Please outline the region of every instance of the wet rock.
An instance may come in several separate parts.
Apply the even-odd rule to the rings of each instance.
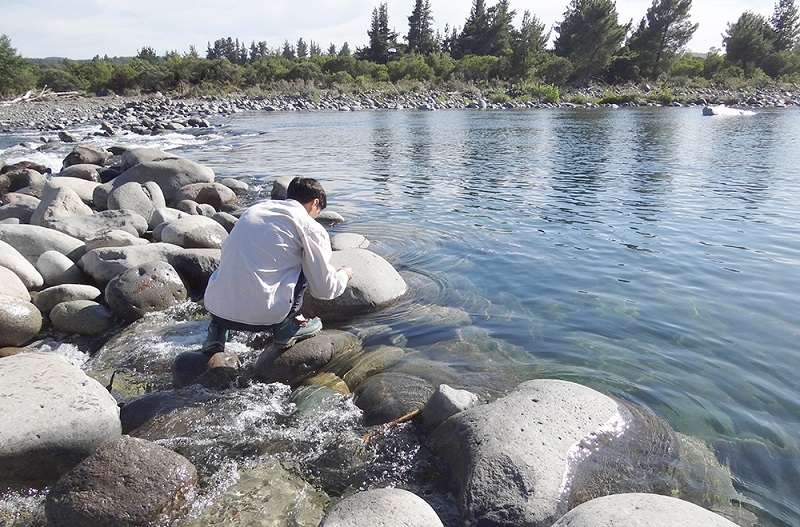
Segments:
[[[324,330],[316,336],[299,342],[287,350],[279,349],[273,346],[261,353],[253,368],[255,376],[260,380],[267,383],[279,382],[291,385],[297,385],[304,379],[320,369],[333,358],[354,348],[360,343],[359,339],[351,333],[337,330]]]
[[[36,306],[29,301],[12,296],[0,294],[0,346],[21,346],[35,337],[42,328],[42,316]]]
[[[39,289],[44,283],[44,279],[34,265],[30,262],[12,246],[4,241],[0,241],[0,266],[4,267],[14,272],[28,290]]]
[[[111,152],[100,147],[92,145],[77,145],[70,154],[67,155],[62,164],[64,169],[73,165],[86,164],[101,166],[105,166],[113,156]]]
[[[345,221],[344,217],[334,211],[324,210],[317,216],[316,221],[324,225],[334,225],[342,223]]]
[[[4,409],[0,416],[0,472],[3,480],[52,483],[104,444],[120,437],[121,431],[117,403],[102,385],[55,353],[21,353],[0,360],[0,393],[4,394]]]
[[[395,488],[384,488],[364,491],[350,496],[335,504],[328,510],[319,527],[336,527],[354,525],[380,525],[386,527],[434,527],[443,525],[437,514],[429,504],[420,497],[406,490]]]
[[[114,313],[123,318],[130,321],[136,320],[151,312],[162,311],[178,303],[185,301],[187,297],[187,291],[178,273],[169,263],[156,261],[136,266],[121,273],[110,280],[105,289],[105,301]]]
[[[134,527],[153,524],[183,515],[182,507],[188,494],[197,483],[196,469],[186,458],[164,447],[143,439],[122,436],[116,440],[105,444],[79,465],[62,477],[51,489],[45,502],[45,509],[48,520],[53,527],[84,525],[103,527]]]
[[[135,212],[143,217],[149,222],[155,209],[165,207],[166,205],[164,197],[160,187],[154,182],[150,181],[145,183],[133,182],[125,183],[113,189],[109,194],[107,201],[107,209],[127,209]]]
[[[357,350],[337,357],[325,366],[326,370],[334,372],[344,380],[350,391],[354,391],[363,382],[369,377],[381,372],[399,360],[405,353],[402,348],[382,345],[369,350]]]
[[[220,184],[224,185],[230,189],[238,196],[242,196],[247,194],[250,190],[250,186],[246,183],[238,179],[232,178],[225,178],[219,181]]]
[[[86,216],[62,217],[49,221],[50,228],[84,241],[110,229],[124,230],[139,237],[147,231],[147,220],[132,210],[105,210]]]
[[[66,143],[75,143],[79,142],[79,138],[72,134],[64,130],[60,130],[57,134],[59,139]]]
[[[44,279],[44,282],[48,287],[63,284],[82,284],[85,280],[85,276],[79,267],[68,257],[57,251],[46,251],[38,257],[36,264],[36,268]]]
[[[330,386],[326,383],[312,383],[300,386],[292,392],[288,402],[295,405],[291,415],[297,419],[313,418],[321,412],[327,411],[330,407],[331,401],[338,397],[342,397],[342,392]]]
[[[316,526],[323,516],[325,507],[330,499],[325,493],[310,485],[302,478],[282,467],[280,463],[274,460],[261,461],[259,465],[241,468],[236,482],[216,497],[211,504],[202,511],[197,519],[181,524],[187,527],[203,527],[215,525],[223,525],[232,521],[242,526],[255,527],[273,527],[287,524],[287,518],[291,518],[290,523],[294,525]],[[235,511],[235,519],[231,520],[232,511]]]
[[[204,249],[187,249],[173,253],[168,256],[168,261],[176,270],[186,285],[188,289],[190,296],[199,298],[203,296],[211,274],[216,270],[219,265],[221,257],[221,249]]]
[[[39,292],[32,301],[41,312],[47,314],[59,303],[75,300],[96,300],[101,296],[102,292],[94,286],[82,284],[64,284],[46,288]]]
[[[445,384],[443,384],[438,387],[425,405],[421,413],[420,418],[423,428],[429,432],[433,430],[450,417],[458,413],[478,405],[480,401],[478,395],[466,390],[457,390]]]
[[[307,293],[304,299],[304,304],[312,316],[323,315],[326,320],[337,321],[346,320],[354,316],[380,310],[397,302],[407,292],[407,286],[404,280],[389,262],[373,252],[362,249],[348,249],[333,252],[331,263],[335,268],[350,266],[353,270],[353,276],[342,295],[332,300],[319,300]]]
[[[225,211],[229,212],[235,210],[237,206],[237,195],[228,187],[219,183],[213,182],[209,183],[193,183],[180,188],[175,194],[172,199],[173,205],[183,200],[191,200],[197,203],[211,205],[216,211]]]
[[[166,243],[171,243],[186,248],[207,248],[220,249],[222,242],[227,238],[228,233],[220,224],[209,217],[204,216],[188,215],[170,222],[163,227],[160,232],[160,239]]]
[[[288,188],[289,185],[294,178],[294,176],[280,176],[273,181],[271,192],[271,199],[276,200],[282,200],[286,199]]]
[[[394,372],[383,372],[369,377],[359,385],[355,392],[355,404],[364,411],[364,423],[369,426],[387,423],[405,416],[422,408],[434,392],[434,388],[427,380],[407,374]]]
[[[28,289],[19,277],[11,270],[0,265],[0,295],[10,296],[28,302],[32,299]]]
[[[99,183],[101,181],[100,174],[101,166],[90,164],[74,164],[63,169],[53,177],[61,178],[66,177],[79,179],[91,182]]]
[[[50,228],[53,221],[61,218],[77,216],[92,216],[93,210],[87,205],[83,201],[75,191],[68,187],[62,187],[49,189],[43,193],[42,198],[39,204],[30,219],[30,224]]]
[[[670,442],[661,438],[661,430],[649,431],[649,423],[633,426],[630,412],[609,397],[581,385],[559,380],[536,380],[523,383],[508,395],[488,404],[467,409],[444,421],[430,436],[434,450],[444,462],[446,477],[454,482],[458,503],[466,524],[550,525],[583,497],[595,497],[625,480],[629,493],[638,483],[647,486],[653,475],[651,468],[659,465],[658,458],[669,464],[673,455]],[[639,465],[648,467],[640,473],[630,470]],[[611,448],[609,456],[603,452],[604,448]]]
[[[73,260],[79,259],[85,252],[84,244],[81,240],[63,233],[50,229],[33,225],[12,225],[2,224],[0,228],[0,239],[11,245],[31,263],[35,263],[43,252],[50,250],[55,250],[64,254]]]
[[[597,498],[578,506],[567,513],[554,523],[552,527],[614,527],[646,525],[650,527],[671,527],[682,525],[697,527],[733,527],[737,525],[721,516],[688,502],[668,496],[642,493],[627,493]]]
[[[154,161],[146,161],[135,165],[128,169],[111,181],[97,187],[94,193],[94,204],[100,209],[106,208],[107,204],[108,194],[115,188],[129,182],[145,183],[151,181],[158,184],[166,201],[170,202],[180,188],[191,183],[208,182],[214,182],[214,174],[212,169],[184,158],[173,158]]]
[[[92,300],[71,300],[56,304],[49,313],[50,320],[56,329],[67,334],[94,335],[104,332],[114,326],[114,317],[112,313],[107,307]]]
[[[362,235],[353,233],[340,233],[331,237],[331,246],[334,252],[335,251],[347,249],[366,249],[369,247],[370,243],[368,239]]]
[[[170,159],[175,159],[179,158],[175,154],[171,154],[155,148],[144,147],[127,150],[120,155],[123,169],[126,170],[134,166],[144,162],[149,162]]]
[[[145,263],[155,261],[167,262],[170,254],[183,250],[180,246],[164,243],[151,243],[149,244],[120,247],[105,247],[91,250],[78,260],[78,264],[84,272],[95,284],[99,284],[104,288],[107,283],[118,274]]]

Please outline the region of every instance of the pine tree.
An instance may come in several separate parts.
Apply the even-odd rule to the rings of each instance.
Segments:
[[[512,75],[524,80],[530,77],[534,67],[544,54],[549,37],[549,33],[545,34],[545,26],[537,17],[526,10],[523,15],[522,23],[519,30],[513,32]]]
[[[756,67],[760,67],[773,50],[774,46],[775,33],[766,18],[762,15],[747,11],[733,24],[728,24],[727,30],[722,42],[725,47],[728,61],[741,67],[747,75],[751,75]]]
[[[469,16],[465,23],[464,27],[459,36],[454,49],[454,58],[458,59],[470,54],[475,55],[482,55],[485,47],[484,42],[489,29],[489,22],[485,7],[484,0],[473,0],[473,6]]]
[[[798,37],[800,34],[800,15],[796,6],[793,0],[779,0],[775,7],[770,23],[775,32],[774,49],[779,52],[782,51],[792,50],[798,42]]]
[[[303,38],[299,38],[296,45],[296,56],[299,58],[304,58],[308,56],[308,45]]]
[[[430,54],[436,50],[437,45],[432,28],[433,19],[429,0],[416,0],[414,9],[408,18],[409,24],[409,32],[406,38],[408,45],[408,51],[424,54]]]
[[[511,22],[516,13],[514,10],[510,10],[509,0],[498,0],[497,4],[487,10],[488,26],[488,30],[485,37],[482,52],[483,55],[488,55],[500,57],[511,55],[513,38],[512,36],[513,28]]]
[[[652,5],[629,40],[628,47],[636,56],[634,60],[640,71],[644,76],[654,79],[667,70],[676,53],[687,44],[698,27],[698,24],[691,24],[690,15],[692,0],[653,0]]]
[[[296,58],[295,49],[288,40],[285,40],[282,48],[281,55],[284,58],[288,59],[292,59]]]
[[[397,38],[397,34],[389,29],[388,20],[388,8],[386,3],[381,3],[379,7],[373,9],[371,27],[368,33],[370,40],[369,47],[366,49],[367,59],[380,64],[384,64],[388,62],[390,48],[394,47]]]
[[[608,65],[612,56],[619,48],[628,30],[628,26],[619,24],[614,0],[572,0],[561,23],[555,29],[558,35],[554,43],[555,54],[569,59],[574,67],[573,78],[580,82],[585,82],[605,69]]]

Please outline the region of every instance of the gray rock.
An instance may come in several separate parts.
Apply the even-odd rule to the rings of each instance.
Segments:
[[[170,202],[175,194],[181,187],[193,183],[214,181],[214,174],[212,169],[184,158],[168,158],[163,160],[151,161],[146,161],[135,165],[128,169],[111,181],[97,187],[94,193],[94,202],[96,207],[100,209],[106,208],[108,195],[115,188],[129,182],[145,183],[151,181],[158,184],[166,201]]]
[[[166,243],[171,243],[186,248],[220,248],[222,243],[228,237],[228,232],[220,224],[209,217],[203,216],[189,215],[170,222],[160,230],[160,239]]]
[[[271,191],[271,198],[275,200],[282,200],[286,199],[289,184],[291,183],[295,176],[280,176],[274,180],[273,185]]]
[[[395,488],[381,488],[359,492],[344,499],[335,504],[328,510],[319,527],[347,527],[357,525],[391,527],[432,527],[443,526],[442,522],[432,507],[420,497],[406,490]]]
[[[144,439],[123,436],[102,446],[79,465],[62,477],[50,490],[45,502],[45,512],[50,525],[60,527],[83,525],[101,527],[134,527],[159,524],[166,518],[179,517],[187,495],[197,484],[197,473],[195,467],[184,457],[166,448]]]
[[[366,249],[369,247],[370,243],[368,239],[362,235],[353,233],[340,233],[331,237],[331,246],[334,251],[349,249]]]
[[[387,423],[421,409],[433,394],[434,388],[427,380],[408,374],[393,372],[382,372],[368,378],[358,386],[355,392],[355,404],[364,411],[364,423],[369,426]]]
[[[4,194],[10,192],[21,191],[26,188],[40,191],[44,186],[46,182],[46,178],[41,173],[34,169],[28,168],[19,168],[0,174],[0,194]]]
[[[112,153],[100,147],[92,145],[77,145],[73,150],[63,161],[62,166],[66,168],[73,165],[86,164],[90,164],[100,166],[105,166],[109,160],[113,157]]]
[[[21,353],[0,360],[0,393],[4,393],[3,408],[0,417],[0,468],[4,480],[52,483],[95,451],[101,445],[120,437],[121,428],[117,403],[103,386],[61,356],[54,353]]]
[[[191,296],[199,298],[203,296],[211,274],[216,270],[219,265],[221,257],[221,249],[200,249],[187,249],[173,253],[168,256],[168,261],[176,270],[186,285]]]
[[[162,208],[166,206],[163,194],[160,187],[154,182],[150,181],[145,183],[131,182],[123,184],[113,189],[109,194],[107,201],[107,209],[126,209],[134,211],[143,217],[149,222],[155,208]]]
[[[139,265],[121,273],[109,281],[105,289],[105,300],[108,305],[118,316],[131,321],[136,320],[151,312],[161,311],[186,300],[187,296],[187,290],[176,270],[168,262],[156,261]]]
[[[32,216],[34,212],[40,203],[40,199],[33,196],[25,195],[23,199],[18,199],[0,207],[0,221],[4,221],[10,219],[15,219],[22,223],[29,224]],[[7,193],[4,197],[10,196]]]
[[[114,317],[112,313],[107,307],[92,300],[71,300],[56,304],[49,313],[50,320],[55,328],[60,331],[69,334],[92,335],[104,332],[114,326]]]
[[[345,221],[344,217],[334,211],[324,210],[317,216],[316,221],[324,225],[334,225],[342,223]]]
[[[82,284],[85,280],[85,276],[79,267],[69,258],[65,255],[57,251],[46,251],[39,256],[36,264],[36,268],[44,279],[44,283],[48,286],[52,286],[64,284]]]
[[[326,320],[337,321],[346,320],[354,316],[380,310],[397,302],[407,292],[407,286],[404,280],[389,262],[373,252],[362,249],[347,249],[333,252],[331,263],[335,268],[350,266],[353,270],[353,276],[342,295],[332,300],[322,300],[314,298],[307,292],[304,301],[304,306],[312,316],[322,315]]]
[[[211,217],[218,212],[211,205],[198,203],[192,200],[185,199],[175,203],[175,208],[180,211],[190,215],[198,215]]]
[[[57,175],[47,181],[42,192],[45,193],[51,189],[67,187],[73,190],[79,196],[82,201],[88,205],[93,204],[93,193],[95,188],[101,184],[99,182],[73,177],[69,177]]]
[[[64,217],[48,221],[50,228],[84,241],[110,229],[123,230],[139,237],[147,231],[147,220],[135,212],[128,210],[104,210],[87,216]]]
[[[81,258],[85,252],[84,242],[72,236],[50,229],[33,225],[12,225],[2,224],[0,228],[0,239],[11,245],[30,262],[34,264],[42,253],[49,250],[55,250],[64,254],[73,260]]]
[[[456,414],[478,405],[480,401],[478,395],[466,390],[457,390],[445,384],[441,384],[436,390],[430,398],[423,409],[420,416],[422,425],[426,431],[431,431],[437,427],[447,419]]]
[[[98,248],[109,247],[121,247],[135,245],[140,245],[149,244],[148,240],[139,237],[127,231],[116,229],[109,229],[98,233],[86,239],[85,244],[86,251],[90,251]]]
[[[44,289],[37,294],[33,301],[37,308],[43,313],[49,313],[59,303],[75,300],[96,300],[101,296],[102,292],[97,288],[93,286],[84,284],[63,284]]]
[[[60,130],[57,134],[60,140],[66,143],[76,143],[80,140],[74,135],[64,130]]]
[[[640,526],[657,527],[736,527],[736,523],[694,504],[673,497],[654,494],[626,493],[597,498],[582,504],[568,512],[554,523],[552,527],[636,527]]]
[[[7,346],[21,346],[35,337],[42,328],[42,316],[36,306],[29,301],[7,295],[0,295],[0,347]]]
[[[31,296],[28,289],[16,273],[10,269],[0,265],[0,295],[5,295],[14,297],[27,302],[30,302]]]
[[[231,178],[225,178],[221,180],[220,179],[219,183],[231,189],[237,196],[241,196],[247,194],[250,189],[249,185],[243,181],[237,179]]]
[[[316,372],[335,357],[348,351],[360,344],[360,339],[351,333],[335,330],[324,330],[316,336],[299,342],[287,350],[279,349],[273,346],[261,353],[253,367],[256,377],[265,382],[280,382],[291,385],[297,385],[305,378]]]
[[[33,225],[50,228],[53,221],[61,218],[77,216],[81,217],[90,216],[95,212],[87,205],[83,201],[75,191],[68,187],[48,189],[42,196],[41,201],[31,217],[29,222]]]
[[[617,427],[624,426],[618,404],[612,399],[589,388],[570,382],[554,380],[536,380],[523,383],[507,396],[486,405],[477,406],[456,414],[436,428],[431,435],[434,450],[444,462],[446,478],[454,482],[459,509],[466,524],[549,525],[566,512],[567,504],[562,498],[566,474],[581,442],[598,435],[617,431]]]
[[[168,223],[182,217],[188,214],[173,208],[163,207],[161,208],[155,208],[149,222],[149,229],[154,230],[158,226],[164,223]]]
[[[125,151],[120,157],[124,171],[134,166],[144,162],[149,162],[170,159],[178,159],[179,156],[174,155],[155,148],[142,147]]]
[[[34,265],[30,262],[15,248],[9,244],[0,240],[0,266],[7,268],[14,272],[28,290],[39,289],[44,283],[44,279]]]
[[[75,178],[91,182],[100,183],[100,170],[102,170],[101,166],[93,164],[75,164],[62,169],[59,173],[53,176],[60,178],[64,177]]]
[[[167,262],[170,254],[183,250],[178,245],[164,243],[152,243],[144,245],[136,245],[124,247],[108,247],[95,249],[88,252],[78,260],[78,265],[93,282],[100,285],[104,288],[107,283],[118,274],[145,263],[156,261]]]
[[[221,225],[229,234],[233,228],[238,220],[236,216],[226,212],[217,212],[211,216],[212,219]]]
[[[172,199],[172,203],[176,204],[181,201],[186,200],[191,200],[201,204],[206,204],[210,205],[217,211],[225,211],[229,212],[236,209],[238,199],[236,194],[228,187],[219,183],[212,182],[210,183],[193,183],[180,188],[175,194]]]

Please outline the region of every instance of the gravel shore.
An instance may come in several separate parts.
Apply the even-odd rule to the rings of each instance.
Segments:
[[[356,93],[321,92],[313,98],[296,95],[279,95],[271,97],[255,98],[235,94],[224,97],[176,98],[160,95],[87,97],[73,94],[68,95],[46,94],[42,97],[14,102],[0,100],[0,131],[28,130],[61,131],[80,126],[101,125],[100,134],[113,135],[122,129],[144,135],[190,127],[208,126],[208,118],[250,110],[271,111],[307,111],[330,110],[346,111],[378,109],[419,109],[428,110],[474,108],[504,109],[515,108],[589,107],[609,93],[625,96],[625,106],[648,106],[659,105],[648,94],[649,87],[639,88],[589,88],[562,94],[562,102],[558,104],[529,101],[492,102],[490,94],[451,92],[432,90],[410,93],[371,91]],[[671,106],[698,106],[722,104],[746,108],[787,107],[800,104],[800,88],[791,89],[769,88],[731,90],[709,89],[673,90]]]

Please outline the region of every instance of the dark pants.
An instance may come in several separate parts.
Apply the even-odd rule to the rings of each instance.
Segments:
[[[212,314],[211,316],[212,322],[216,323],[220,330],[237,330],[257,332],[273,330],[276,325],[251,325],[227,320],[216,316]],[[286,318],[293,318],[301,314],[304,294],[309,286],[303,272],[301,271],[296,284],[294,291],[293,301],[288,314]]]

